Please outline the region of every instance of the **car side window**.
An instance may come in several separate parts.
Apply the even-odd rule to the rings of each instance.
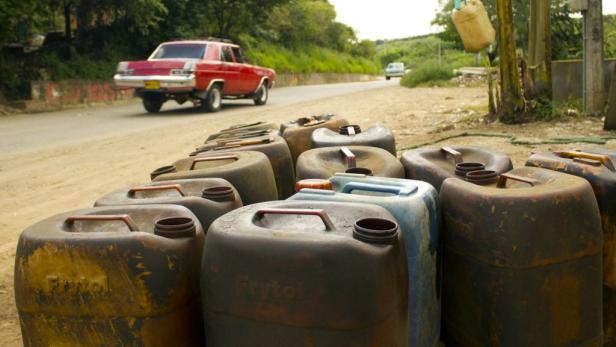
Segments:
[[[247,60],[242,51],[239,47],[233,47],[233,51],[235,58],[238,63],[247,63]]]
[[[231,48],[228,46],[224,46],[222,47],[221,48],[221,60],[225,62],[234,62],[233,58],[233,54]]]

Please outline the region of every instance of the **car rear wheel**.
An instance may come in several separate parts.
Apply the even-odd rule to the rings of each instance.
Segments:
[[[160,97],[152,96],[144,96],[143,99],[143,105],[145,109],[148,113],[158,113],[161,109],[164,102]]]
[[[392,77],[388,76],[387,75],[386,80],[390,80],[391,78]]]
[[[259,88],[255,94],[253,99],[255,104],[259,106],[264,105],[267,103],[269,95],[269,90],[267,84],[267,82],[264,82]]]
[[[205,109],[209,112],[217,112],[221,110],[222,104],[222,89],[220,85],[216,84],[211,87],[210,91],[209,91],[205,100],[203,100],[203,105]]]

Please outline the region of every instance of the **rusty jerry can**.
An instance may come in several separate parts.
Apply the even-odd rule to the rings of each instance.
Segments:
[[[448,178],[458,177],[464,179],[467,173],[471,171],[487,170],[494,171],[499,174],[512,170],[513,166],[509,157],[503,154],[489,151],[481,148],[471,147],[444,147],[442,148],[424,148],[411,150],[403,153],[401,160],[406,172],[406,178],[411,179],[425,181],[431,184],[439,191],[444,180]]]
[[[527,346],[531,347],[590,346],[600,347],[602,343],[602,236],[599,209],[590,184],[581,178],[553,171],[536,168],[520,168],[499,176],[496,183],[485,182],[483,186],[455,178],[447,179],[443,184],[440,195],[444,229],[443,307],[445,340],[446,346]]]
[[[307,179],[327,179],[337,173],[350,173],[365,174],[371,176],[382,177],[401,178],[405,177],[404,169],[399,160],[388,152],[380,148],[361,146],[354,146],[350,147],[328,147],[313,149],[303,153],[297,161],[296,174],[296,181]]]
[[[373,177],[354,174],[337,174],[329,180],[334,191],[307,189],[303,189],[289,200],[328,201],[352,203],[374,204],[386,208],[398,222],[403,235],[408,271],[409,301],[409,346],[426,347],[438,347],[440,339],[441,308],[440,267],[439,251],[440,215],[437,192],[432,186],[425,182],[402,179]]]
[[[184,207],[172,205],[103,207],[62,214],[42,221],[26,229],[19,238],[15,262],[15,296],[25,346],[198,346],[204,343],[199,285],[199,269],[205,234],[194,214]]]
[[[268,122],[255,122],[255,123],[235,125],[210,135],[207,139],[206,142],[222,138],[237,137],[257,134],[260,133],[269,133],[273,131],[277,134],[280,127],[279,125],[274,123]]]
[[[603,225],[604,244],[603,253],[603,292],[604,298],[603,309],[605,346],[616,347],[616,170],[615,166],[616,160],[616,151],[596,149],[583,152],[577,151],[568,151],[541,153],[534,154],[527,161],[526,166],[539,167],[566,173],[585,178],[592,186],[599,204]]]
[[[347,125],[340,127],[336,132],[326,128],[316,129],[312,134],[312,142],[313,148],[331,147],[340,146],[368,146],[381,148],[396,156],[396,146],[394,136],[390,129],[381,124],[377,124],[363,131],[359,125]]]
[[[294,165],[287,143],[281,136],[267,136],[228,142],[213,148],[206,144],[204,147],[199,148],[194,152],[190,156],[198,156],[204,154],[251,151],[255,151],[263,153],[268,157],[274,173],[278,192],[278,198],[283,201],[294,193],[295,174]]]
[[[263,130],[261,131],[249,132],[233,133],[227,134],[211,140],[207,140],[201,145],[196,149],[200,150],[204,150],[218,147],[226,145],[227,143],[262,138],[266,137],[279,136],[278,130]]]
[[[202,266],[201,284],[204,307],[206,342],[208,347],[223,347],[353,346],[388,347],[407,346],[407,272],[402,237],[392,215],[381,207],[372,205],[318,202],[279,201],[249,206],[231,212],[215,221],[208,232]]]
[[[244,204],[247,205],[267,201],[278,200],[278,194],[275,178],[269,159],[263,153],[252,151],[237,152],[206,154],[195,157],[191,157],[180,160],[169,166],[161,167],[150,174],[154,182],[201,178],[222,178],[230,182],[238,191]]]
[[[226,136],[222,136],[212,140],[207,140],[204,144],[199,146],[194,153],[201,152],[223,146],[227,145],[229,143],[244,141],[255,140],[260,140],[266,138],[277,137],[279,135],[277,130],[265,130],[261,131],[240,133],[232,133]]]
[[[112,206],[167,204],[180,205],[189,209],[198,218],[201,225],[206,231],[215,219],[230,211],[243,206],[239,193],[235,189],[227,180],[216,178],[167,181],[149,183],[117,190],[102,197],[95,202],[95,207]]]
[[[288,144],[294,162],[297,162],[298,157],[304,152],[313,148],[312,145],[312,134],[316,129],[325,128],[336,131],[342,126],[348,125],[348,121],[346,119],[333,115],[323,115],[321,116],[315,116],[300,118],[291,122],[281,124],[280,132],[282,136]]]

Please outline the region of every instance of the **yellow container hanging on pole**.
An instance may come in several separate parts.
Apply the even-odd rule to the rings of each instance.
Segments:
[[[475,53],[478,52],[494,43],[496,39],[496,32],[490,20],[487,12],[484,6],[480,0],[469,0],[461,5],[459,9],[453,12],[452,17],[455,26],[462,40],[466,51]]]

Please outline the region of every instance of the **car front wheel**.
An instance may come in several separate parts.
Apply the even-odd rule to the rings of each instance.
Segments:
[[[267,84],[267,82],[264,82],[259,88],[255,94],[253,99],[255,104],[259,106],[264,105],[267,103],[269,95],[269,90]]]
[[[145,96],[143,99],[143,105],[145,109],[148,113],[153,113],[151,114],[157,113],[160,111],[164,102],[165,101],[160,98],[151,96]]]
[[[203,105],[205,109],[209,112],[217,112],[221,110],[222,104],[222,89],[220,85],[216,84],[217,85],[213,85],[207,95],[206,99],[203,100]]]

